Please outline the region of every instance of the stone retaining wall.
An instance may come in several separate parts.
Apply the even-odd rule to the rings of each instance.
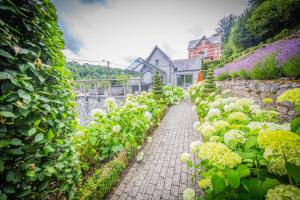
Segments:
[[[222,90],[229,89],[231,90],[233,95],[240,97],[250,98],[254,100],[263,107],[270,107],[270,105],[266,105],[261,101],[265,98],[272,98],[273,102],[272,106],[277,108],[280,113],[280,117],[282,121],[290,121],[295,115],[299,114],[294,111],[294,105],[288,102],[278,103],[276,102],[276,98],[280,95],[285,91],[294,88],[300,88],[300,80],[294,80],[291,81],[287,80],[249,80],[239,80],[233,79],[235,80],[221,81],[217,81],[217,84]]]
[[[80,125],[84,125],[83,126],[87,124],[91,121],[91,111],[94,109],[100,108],[104,110],[105,110],[105,99],[108,97],[97,97],[97,98],[94,96],[77,96],[76,99],[77,108],[78,116],[80,121]],[[117,104],[119,105],[123,103],[125,97],[114,97],[116,101]]]

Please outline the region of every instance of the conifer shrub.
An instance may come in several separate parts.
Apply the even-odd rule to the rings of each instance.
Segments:
[[[160,73],[158,72],[157,71],[154,77],[154,82],[152,90],[153,94],[154,92],[155,97],[157,100],[161,100],[163,97],[163,85],[160,77]]]

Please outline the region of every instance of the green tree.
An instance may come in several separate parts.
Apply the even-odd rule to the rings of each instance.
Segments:
[[[62,52],[64,45],[62,34],[58,28],[55,8],[49,0],[30,1],[24,0],[5,0],[0,2],[0,36],[0,54],[1,70],[0,75],[1,89],[0,94],[1,98],[0,103],[0,199],[42,199],[50,193],[56,191],[58,195],[67,192],[72,196],[75,185],[80,179],[80,172],[76,155],[70,145],[70,137],[75,133],[76,120],[74,98],[69,82],[70,74],[66,69]]]
[[[161,80],[160,73],[158,72],[156,72],[154,77],[154,81],[152,90],[157,100],[159,100],[163,98],[163,89],[162,91],[163,85]]]
[[[299,26],[300,16],[300,0],[267,0],[261,4],[254,10],[250,17],[247,21],[247,28],[255,37],[258,43],[260,42],[264,42],[265,40],[274,36],[284,29],[293,27],[298,24]]]
[[[216,33],[222,37],[222,42],[223,44],[227,43],[229,38],[230,32],[234,24],[237,17],[235,15],[231,14],[227,16],[222,18],[218,23],[218,27],[216,29]]]
[[[231,32],[229,40],[229,45],[233,54],[253,46],[257,44],[256,37],[250,31],[247,26],[247,21],[251,14],[250,10],[245,10],[243,14],[240,16],[239,17],[232,29]]]

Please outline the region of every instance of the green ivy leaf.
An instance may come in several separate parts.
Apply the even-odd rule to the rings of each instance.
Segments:
[[[10,78],[10,74],[4,71],[5,72],[0,72],[0,80],[10,79],[8,78]]]
[[[213,191],[217,193],[219,193],[223,191],[225,189],[226,185],[225,180],[217,175],[213,175],[211,181],[212,181]]]
[[[14,58],[11,54],[6,51],[5,51],[2,49],[0,49],[0,56],[5,57],[10,59],[14,59]]]
[[[47,137],[48,141],[51,141],[54,137],[54,135],[52,129],[49,129],[48,134],[47,132]]]
[[[226,172],[226,177],[228,182],[233,188],[237,189],[240,185],[240,177],[238,173],[238,172],[235,171],[231,169],[227,169]]]
[[[300,179],[300,167],[295,165],[295,164],[290,163],[286,163],[286,166],[285,167],[287,171],[288,175],[294,179],[296,183],[299,183]]]
[[[12,112],[6,111],[0,111],[0,115],[7,118],[15,118],[16,117]]]
[[[44,135],[41,133],[40,133],[36,135],[35,138],[35,142],[39,142],[43,140],[44,139]]]
[[[248,176],[250,173],[250,171],[248,167],[244,165],[239,165],[237,169],[236,170],[240,177],[241,178]]]
[[[31,136],[35,134],[36,132],[36,128],[34,127],[32,128],[28,131],[28,136]]]
[[[17,146],[23,145],[22,141],[20,139],[14,138],[10,141],[10,144]]]
[[[16,149],[11,149],[7,150],[7,153],[15,155],[20,155],[24,154],[24,151],[20,148],[14,148]]]
[[[10,145],[10,141],[8,140],[0,140],[0,148],[2,148]]]

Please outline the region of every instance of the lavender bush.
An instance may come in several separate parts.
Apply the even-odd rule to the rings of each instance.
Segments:
[[[224,74],[230,74],[228,75],[235,74],[241,72],[250,74],[254,71],[258,72],[257,71],[257,66],[264,67],[263,61],[269,56],[273,54],[275,57],[276,66],[279,71],[286,71],[281,68],[287,64],[285,63],[291,63],[290,60],[299,57],[300,53],[300,34],[292,38],[287,39],[278,41],[264,46],[264,47],[257,50],[251,54],[243,57],[222,67],[215,70],[214,73],[215,77],[219,77]],[[296,69],[299,68],[297,62],[292,62]],[[291,73],[283,73],[289,75],[290,77]],[[269,69],[262,69],[263,72]],[[269,70],[274,70],[274,68],[272,69],[270,68]],[[298,74],[294,75],[297,76]]]

